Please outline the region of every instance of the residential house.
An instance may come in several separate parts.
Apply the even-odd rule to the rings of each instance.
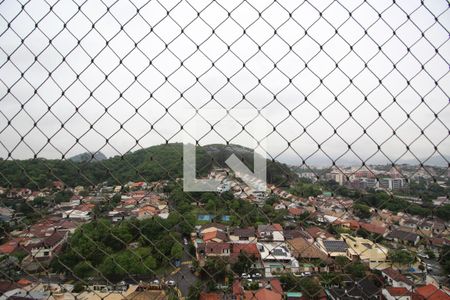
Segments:
[[[434,236],[438,236],[442,234],[447,231],[447,229],[445,223],[441,221],[434,221],[433,228],[432,227],[433,234]]]
[[[129,218],[128,214],[123,210],[114,210],[108,212],[108,217],[111,221],[112,223],[116,223],[121,221],[127,218]]]
[[[256,232],[255,228],[251,227],[247,227],[249,228],[235,228],[229,237],[231,242],[238,243],[256,243],[257,241]]]
[[[342,220],[338,219],[332,224],[340,228],[352,230],[356,230],[360,228],[360,224],[359,223],[357,220]]]
[[[288,210],[288,215],[293,218],[299,217],[306,212],[303,208],[297,207],[290,207]]]
[[[281,201],[282,202],[274,203],[273,206],[274,210],[283,210],[287,209],[287,208],[286,204]]]
[[[247,256],[247,257],[252,259],[254,263],[251,267],[251,269],[258,269],[262,268],[261,256],[256,243],[234,243],[236,244],[231,244],[231,249],[230,262],[235,264],[238,260],[240,255],[242,254]]]
[[[328,232],[325,230],[319,227],[317,227],[313,226],[315,227],[310,227],[305,230],[314,240],[319,239],[324,239],[333,238],[333,235]]]
[[[384,236],[386,233],[386,227],[377,225],[376,224],[360,222],[360,227],[369,233],[381,236]]]
[[[211,223],[201,226],[198,232],[199,235],[202,235],[210,231],[214,231],[218,230],[223,232],[227,232],[227,226],[224,225],[219,223]]]
[[[269,278],[273,277],[281,273],[288,272],[298,272],[299,264],[296,258],[292,256],[285,243],[283,242],[258,242],[257,245],[261,258],[265,271],[265,276]]]
[[[314,240],[306,231],[300,228],[296,229],[285,229],[283,232],[284,236],[286,240],[291,240],[297,238],[303,238],[307,240],[312,243]]]
[[[201,292],[199,298],[199,300],[221,300],[225,299],[223,294],[222,293],[214,292],[208,292],[210,293],[205,292]]]
[[[414,282],[409,279],[405,276],[399,272],[395,270],[390,267],[389,267],[387,268],[386,268],[381,271],[382,275],[385,280],[386,284],[395,287],[400,287],[405,288],[411,291],[414,285]]]
[[[388,300],[412,300],[413,293],[407,289],[403,287],[387,287],[382,289],[382,293],[385,299]]]
[[[257,232],[257,236],[259,241],[271,241],[275,242],[277,241],[281,242],[285,240],[282,226],[279,224],[271,224],[267,225],[258,225]]]
[[[359,237],[354,237],[348,234],[343,234],[342,237],[348,246],[347,255],[351,260],[359,260],[364,263],[368,265],[370,269],[375,269],[380,270],[384,269],[389,266],[388,253],[389,249],[385,247],[368,239],[366,239]]]
[[[264,287],[259,289],[255,291],[246,291],[242,294],[244,295],[243,299],[246,300],[282,300],[284,295],[284,292],[281,285],[280,281],[277,279],[270,279]]]
[[[157,208],[154,207],[150,205],[146,205],[138,208],[132,212],[136,215],[136,218],[140,220],[151,218],[154,217],[157,213]]]
[[[88,211],[83,211],[76,209],[71,209],[62,212],[62,218],[75,219],[75,220],[88,221],[91,219],[91,213]]]
[[[0,221],[6,222],[10,222],[13,218],[14,214],[14,210],[10,208],[6,207],[0,207]]]
[[[334,258],[338,256],[343,256],[347,257],[348,253],[348,247],[347,243],[343,240],[339,240],[333,239],[324,240],[319,238],[315,243],[316,246],[330,257]]]
[[[63,190],[65,188],[65,184],[61,181],[54,181],[53,183],[53,187],[58,190]]]
[[[230,257],[231,253],[231,244],[229,243],[217,243],[211,242],[213,243],[202,243],[198,244],[197,249],[197,258],[201,261],[208,257],[220,257],[228,259]]]
[[[424,237],[428,237],[432,235],[433,231],[433,222],[426,220],[424,220],[420,222],[419,221],[417,233],[422,236]]]
[[[429,284],[424,286],[416,288],[415,292],[422,297],[427,300],[450,300],[450,296],[446,293],[434,285],[433,284]]]
[[[412,246],[416,246],[420,240],[420,236],[412,232],[409,232],[397,229],[394,229],[386,235],[386,239],[393,241],[400,244],[406,244]]]
[[[315,245],[311,242],[301,237],[298,237],[293,239],[285,241],[289,249],[291,254],[299,261],[299,272],[326,272],[329,270],[328,265],[334,262],[328,256]]]
[[[403,227],[404,230],[409,231],[415,231],[417,228],[418,220],[410,218],[408,218],[400,220],[399,224]]]
[[[9,255],[13,253],[22,249],[23,249],[23,245],[28,239],[18,237],[20,238],[14,238],[0,245],[0,255],[3,254],[7,254]]]
[[[228,237],[226,233],[220,230],[216,230],[212,231],[208,231],[203,234],[202,239],[205,243],[212,243],[210,242],[218,243],[222,243],[227,241],[228,239]]]
[[[34,259],[50,259],[61,250],[62,246],[66,241],[68,236],[67,232],[56,231],[52,235],[45,238],[35,243],[33,241],[26,245],[25,247]]]

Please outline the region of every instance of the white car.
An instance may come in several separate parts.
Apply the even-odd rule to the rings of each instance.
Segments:
[[[242,272],[241,277],[245,279],[249,279],[250,277],[250,275],[246,273],[243,273]]]
[[[256,278],[260,278],[263,276],[259,273],[255,273],[251,275],[251,277]]]
[[[425,259],[429,259],[429,256],[426,254],[422,253],[418,253],[417,256],[419,256],[421,258]]]
[[[167,282],[166,280],[166,285],[171,286],[175,286],[176,284],[177,283],[173,280],[168,280]]]

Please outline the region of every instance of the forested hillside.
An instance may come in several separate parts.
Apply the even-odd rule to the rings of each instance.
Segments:
[[[47,160],[42,158],[25,160],[0,160],[0,186],[7,187],[27,187],[35,189],[51,186],[53,181],[60,180],[69,186],[84,185],[94,185],[106,181],[110,184],[121,185],[131,181],[154,181],[164,179],[174,179],[182,176],[183,156],[183,148],[181,143],[175,143],[155,146],[100,161],[95,160],[80,162],[70,160]],[[196,148],[197,172],[199,176],[207,174],[214,167],[224,167],[224,161],[232,152],[242,159],[252,170],[253,160],[252,150],[239,146],[211,145]],[[296,176],[286,165],[268,160],[268,182],[280,185],[286,185]]]

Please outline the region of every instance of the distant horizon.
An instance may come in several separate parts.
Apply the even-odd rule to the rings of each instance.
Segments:
[[[405,165],[416,166],[422,163],[426,166],[429,166],[443,168],[448,168],[448,161],[450,161],[450,154],[444,154],[445,162],[441,155],[434,155],[429,158],[428,159],[414,162],[410,159],[401,158],[396,162],[392,161],[397,165]],[[292,159],[281,159],[275,158],[276,161],[286,164],[292,167],[301,167],[306,165],[310,167],[319,168],[327,168],[333,166],[332,161],[322,155],[323,157],[316,157],[305,159],[306,164],[298,163],[295,162],[301,159],[299,157]],[[65,155],[64,160],[70,160],[78,156],[85,154],[103,154],[108,159],[118,156],[124,155],[153,147],[175,144],[180,144],[183,142],[174,142],[170,143],[165,143],[150,145],[150,146],[132,150],[119,154],[107,154],[101,149],[92,151],[88,150],[71,155]],[[383,161],[374,161],[370,162],[354,159],[356,160],[337,160],[336,165],[343,167],[352,167],[361,166],[363,161],[366,165],[379,166],[392,165],[392,162],[386,159]],[[57,160],[61,160],[61,157],[51,157],[39,156],[36,159]],[[10,158],[0,157],[3,160],[27,160],[34,159],[34,157],[24,158],[16,159],[18,158]],[[253,151],[255,149],[239,144],[229,144],[231,146],[238,146],[246,148]],[[215,143],[200,145],[202,147],[219,144],[225,146],[228,144]],[[272,159],[269,152],[268,159]],[[439,163],[435,162],[440,159]],[[328,159],[328,163],[324,161]]]

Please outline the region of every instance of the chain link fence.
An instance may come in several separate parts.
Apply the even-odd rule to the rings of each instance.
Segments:
[[[98,0],[25,1],[7,0],[0,2],[0,299],[381,299],[449,299],[450,246],[449,157],[449,102],[450,12],[447,0],[308,1]],[[220,184],[214,192],[183,191],[183,142],[195,145],[195,177],[214,179]],[[267,158],[266,183],[239,174],[227,163],[233,153],[254,173],[253,162],[259,157]],[[259,192],[252,184],[266,186]]]

